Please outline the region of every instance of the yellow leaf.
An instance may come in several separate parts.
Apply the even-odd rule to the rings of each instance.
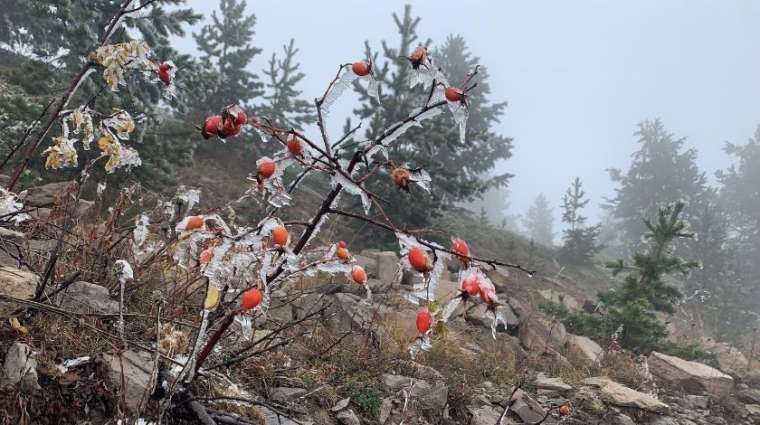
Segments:
[[[218,306],[220,299],[220,291],[217,287],[209,286],[204,304],[204,308],[207,310],[214,310]]]
[[[9,317],[9,322],[12,328],[22,335],[28,335],[29,332],[27,328],[22,325],[21,324],[16,317]]]

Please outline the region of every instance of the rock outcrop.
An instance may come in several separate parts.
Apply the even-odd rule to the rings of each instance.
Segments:
[[[36,274],[13,267],[3,266],[0,269],[0,294],[19,299],[28,300],[33,298],[37,290],[39,279]],[[0,300],[0,318],[7,317],[21,306],[16,303]]]
[[[680,358],[652,351],[648,360],[650,371],[654,376],[667,383],[680,388],[688,394],[696,394],[707,393],[719,397],[725,396],[731,393],[734,385],[733,378],[714,368],[701,363],[684,360]]]

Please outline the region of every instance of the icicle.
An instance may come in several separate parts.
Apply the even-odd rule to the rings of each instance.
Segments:
[[[346,89],[350,89],[351,85],[358,77],[352,70],[350,66],[347,66],[342,69],[342,74],[329,88],[320,106],[323,114],[328,115],[331,107],[334,103],[343,93]]]
[[[461,303],[462,299],[462,296],[457,296],[449,301],[445,304],[441,314],[440,320],[446,323],[453,313]]]

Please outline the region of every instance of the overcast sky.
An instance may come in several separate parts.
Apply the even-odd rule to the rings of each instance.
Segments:
[[[699,148],[699,163],[711,177],[715,170],[726,167],[731,161],[721,150],[725,141],[745,143],[760,122],[760,1],[746,0],[552,1],[470,1],[452,0],[416,1],[374,0],[331,1],[249,0],[248,9],[258,17],[254,44],[265,51],[250,67],[258,73],[269,56],[292,37],[300,51],[298,58],[307,77],[301,87],[309,100],[322,93],[339,64],[361,57],[365,39],[378,48],[382,39],[398,40],[391,12],[402,13],[405,2],[413,4],[413,13],[423,18],[417,30],[422,39],[431,38],[435,44],[443,42],[449,33],[463,34],[474,54],[489,68],[493,101],[509,101],[509,108],[497,131],[515,139],[514,157],[500,164],[498,170],[516,174],[511,183],[513,213],[523,213],[540,191],[549,197],[559,218],[558,204],[566,187],[574,176],[580,176],[592,201],[590,216],[596,216],[603,196],[612,196],[614,187],[605,170],[609,167],[626,167],[636,146],[633,134],[637,121],[660,117],[669,131],[688,138],[688,145]],[[217,3],[213,0],[188,0],[189,5],[208,16]],[[193,39],[177,40],[179,50],[195,51]]]

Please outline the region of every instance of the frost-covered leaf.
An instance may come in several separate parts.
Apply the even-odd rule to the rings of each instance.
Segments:
[[[336,172],[333,176],[331,182],[331,187],[336,188],[339,184],[350,194],[360,197],[365,214],[368,214],[371,208],[371,200],[369,194],[360,185],[349,179],[340,172]]]
[[[0,187],[0,216],[2,216],[1,221],[9,221],[16,225],[17,225],[32,218],[26,213],[20,213],[23,209],[23,204],[18,199],[17,195],[14,193],[9,191],[2,187]]]
[[[133,270],[131,266],[127,261],[122,259],[123,260],[117,260],[114,264],[114,272],[117,279],[122,284],[134,278]]]
[[[351,70],[351,65],[346,65],[340,72],[342,73],[338,79],[330,86],[320,106],[323,114],[328,115],[331,107],[334,103],[346,90],[351,88],[351,84],[359,77]]]

